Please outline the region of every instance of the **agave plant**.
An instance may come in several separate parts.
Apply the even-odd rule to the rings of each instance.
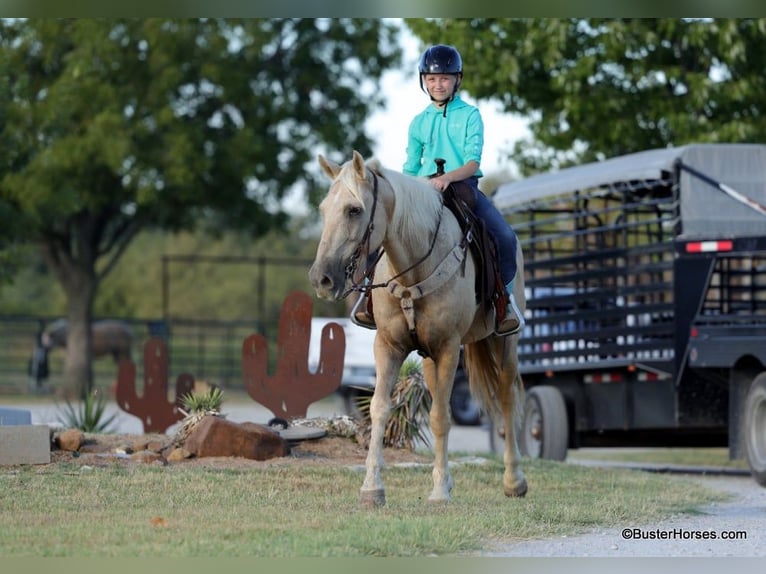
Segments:
[[[67,399],[66,406],[61,408],[59,413],[60,417],[59,421],[68,428],[73,428],[90,433],[103,433],[110,432],[109,428],[116,418],[117,413],[107,416],[106,413],[106,400],[99,390],[95,389],[85,397],[83,401],[75,405]]]
[[[431,396],[424,383],[421,364],[417,360],[409,359],[402,365],[398,379],[394,386],[392,393],[392,409],[386,427],[384,435],[384,446],[398,448],[405,448],[413,450],[418,441],[430,447],[430,441],[426,432],[429,422],[428,418],[431,406]],[[371,396],[359,397],[359,407],[362,417],[361,426],[365,442],[369,442],[370,424],[370,406]]]
[[[223,391],[217,387],[210,387],[208,391],[203,393],[195,392],[188,393],[181,397],[181,402],[185,412],[190,415],[194,413],[215,411],[213,412],[219,412],[223,401]]]
[[[206,392],[193,391],[182,396],[180,400],[183,408],[181,410],[185,416],[170,443],[176,446],[183,444],[199,423],[207,416],[216,416],[223,417],[220,411],[223,400],[223,391],[218,387],[204,385],[208,388]]]

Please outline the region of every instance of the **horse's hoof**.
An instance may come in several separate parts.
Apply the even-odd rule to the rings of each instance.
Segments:
[[[429,497],[428,499],[428,503],[432,505],[440,505],[445,506],[451,501],[450,497]]]
[[[508,497],[524,497],[528,489],[527,480],[523,479],[513,488],[504,487],[504,494]]]
[[[375,508],[384,506],[386,504],[385,491],[382,489],[376,489],[372,490],[360,490],[360,503],[363,507],[370,508]]]

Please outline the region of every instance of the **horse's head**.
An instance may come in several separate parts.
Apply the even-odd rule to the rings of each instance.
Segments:
[[[40,346],[48,351],[56,347],[66,347],[67,333],[67,323],[66,319],[57,319],[48,325],[40,335]]]
[[[314,263],[309,272],[310,281],[319,297],[335,300],[345,297],[355,281],[359,281],[365,269],[367,256],[376,251],[382,242],[385,231],[385,210],[380,203],[378,195],[378,176],[366,166],[363,157],[354,150],[352,159],[341,166],[319,155],[318,160],[321,167],[332,181],[329,191],[319,207],[323,223],[323,228]]]

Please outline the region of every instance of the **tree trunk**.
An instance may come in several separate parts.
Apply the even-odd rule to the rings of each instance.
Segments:
[[[51,243],[43,245],[43,251],[47,263],[59,280],[65,292],[67,301],[67,329],[63,387],[60,392],[63,398],[71,400],[83,399],[92,391],[93,385],[92,354],[92,339],[91,324],[93,303],[99,280],[95,272],[95,263],[93,257],[82,257],[80,261],[73,259],[69,254],[57,249],[55,244]]]
[[[95,293],[95,278],[91,284],[82,289],[68,293],[68,310],[67,314],[68,330],[64,375],[64,386],[62,390],[65,397],[72,399],[83,399],[92,391],[94,382],[92,364],[92,332],[91,328],[92,316],[93,293]]]

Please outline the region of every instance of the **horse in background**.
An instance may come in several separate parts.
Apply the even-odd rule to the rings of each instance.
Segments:
[[[351,159],[341,166],[319,155],[319,164],[332,183],[320,206],[323,226],[316,256],[308,275],[318,297],[339,301],[354,291],[371,291],[377,330],[374,343],[376,383],[370,407],[372,426],[364,481],[360,492],[362,505],[379,506],[386,503],[382,477],[384,432],[392,408],[391,393],[405,359],[412,350],[423,354],[423,375],[433,401],[429,417],[434,443],[433,490],[428,500],[443,503],[450,499],[453,482],[448,465],[449,401],[462,344],[471,393],[505,433],[503,489],[506,496],[524,496],[528,487],[519,463],[521,458],[516,439],[523,387],[518,368],[517,347],[518,335],[496,335],[493,305],[476,301],[476,265],[456,217],[445,206],[441,195],[427,181],[383,168],[377,160],[366,162],[356,150]],[[524,306],[523,257],[519,247],[516,255],[518,270],[514,295],[523,312]],[[371,277],[365,266],[368,256],[383,251]]]
[[[117,365],[124,359],[132,359],[133,332],[129,325],[123,321],[117,320],[98,320],[91,323],[93,359],[105,356],[111,356]],[[49,324],[43,331],[39,338],[39,344],[46,354],[57,348],[67,348],[67,319],[59,319]]]

